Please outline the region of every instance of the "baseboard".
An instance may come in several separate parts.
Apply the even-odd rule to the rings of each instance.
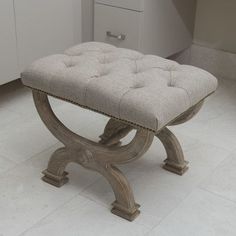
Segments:
[[[221,78],[236,80],[236,54],[219,50],[202,46],[195,44],[193,44],[190,48],[172,57],[171,59],[175,60],[180,63],[183,64],[189,64],[206,70],[218,77],[223,77]]]

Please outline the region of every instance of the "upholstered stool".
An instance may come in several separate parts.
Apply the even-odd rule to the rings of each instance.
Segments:
[[[175,62],[152,55],[143,55],[138,52],[126,49],[117,48],[113,46],[101,43],[92,42],[75,46],[62,54],[50,56],[39,60],[32,64],[22,75],[22,82],[33,90],[33,95],[36,107],[44,123],[55,137],[63,143],[65,147],[58,150],[53,154],[47,168],[44,172],[43,180],[55,186],[60,187],[68,181],[66,167],[68,163],[75,162],[88,169],[99,172],[108,180],[114,192],[116,200],[113,204],[112,213],[131,221],[138,217],[140,206],[135,202],[132,190],[126,178],[115,165],[128,163],[142,156],[149,148],[155,136],[161,140],[167,152],[164,168],[181,176],[188,168],[180,145],[177,139],[166,126],[181,124],[192,118],[200,109],[205,99],[217,89],[217,79],[205,71],[191,66],[181,65]],[[48,95],[73,103],[79,106],[111,117],[101,137],[100,143],[95,143],[72,132],[59,121],[51,109],[48,99]],[[133,128],[137,131],[135,136],[129,144],[122,146],[121,141]]]

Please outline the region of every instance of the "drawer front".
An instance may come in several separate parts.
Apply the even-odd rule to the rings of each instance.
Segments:
[[[143,13],[119,8],[116,8],[99,4],[95,4],[95,14],[94,35],[95,41],[103,42],[115,45],[115,46],[137,50],[139,50],[140,34],[140,23]]]
[[[97,0],[94,2],[104,4],[112,6],[119,7],[123,8],[128,9],[139,11],[143,11],[144,9],[144,0]]]

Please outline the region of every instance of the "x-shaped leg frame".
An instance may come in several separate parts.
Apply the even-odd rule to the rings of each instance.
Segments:
[[[167,154],[167,158],[165,162],[164,168],[175,173],[182,175],[187,169],[187,163],[184,159],[183,153],[180,145],[177,139],[166,127],[156,134],[145,129],[134,127],[120,121],[112,119],[109,121],[106,127],[99,143],[94,142],[78,135],[74,133],[62,124],[54,113],[49,103],[47,94],[33,89],[33,96],[37,110],[43,122],[55,137],[64,144],[64,147],[55,151],[50,160],[47,169],[43,172],[44,176],[42,180],[57,187],[60,187],[68,182],[68,174],[65,170],[68,164],[72,162],[78,163],[85,168],[98,172],[105,177],[112,187],[116,199],[112,206],[112,213],[113,213],[132,222],[139,214],[139,205],[135,202],[132,189],[124,174],[115,165],[128,163],[137,159],[144,155],[151,145],[155,136],[159,138],[165,147]],[[172,125],[182,123],[194,116],[196,112],[202,104],[199,105],[190,110],[185,114],[174,121]],[[125,137],[132,129],[136,129],[136,135],[129,144],[122,146],[121,139]]]

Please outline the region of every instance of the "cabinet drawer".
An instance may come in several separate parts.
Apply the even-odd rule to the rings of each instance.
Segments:
[[[95,4],[95,26],[94,35],[95,41],[103,42],[112,44],[118,47],[128,48],[136,50],[139,50],[140,38],[140,22],[143,16],[143,13],[119,8],[116,8],[104,5],[99,4]]]
[[[95,0],[96,3],[106,4],[106,5],[118,7],[128,9],[139,11],[143,11],[144,9],[144,0]]]

